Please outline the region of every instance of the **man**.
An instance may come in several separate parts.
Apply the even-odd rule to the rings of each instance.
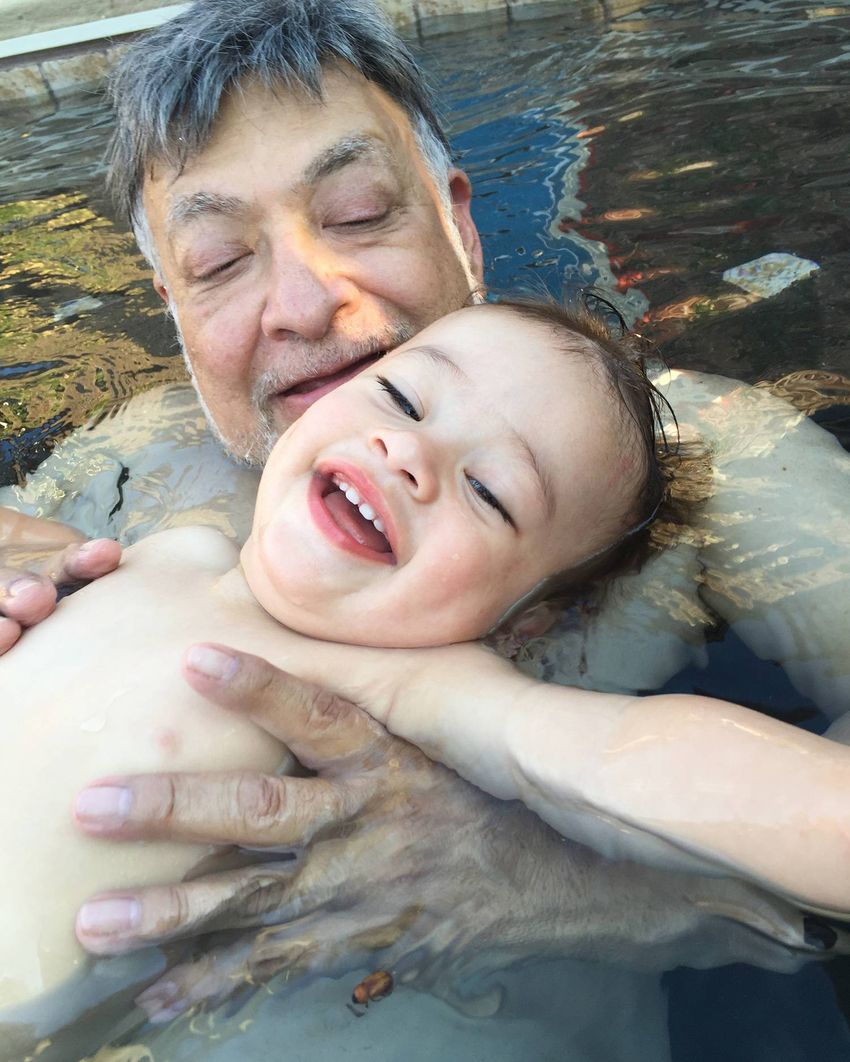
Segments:
[[[223,444],[239,461],[262,462],[273,439],[310,401],[440,315],[461,305],[482,282],[481,250],[470,212],[470,182],[451,162],[414,63],[368,3],[204,0],[127,54],[114,83],[118,123],[111,159],[111,182],[155,271],[154,284],[173,315],[201,401]],[[458,968],[493,950],[560,954],[575,946],[575,851],[520,808],[504,809],[365,719],[356,708],[247,657],[235,672],[211,677],[210,697],[272,728],[318,776],[269,787],[262,778],[156,775],[127,780],[128,800],[112,808],[96,790],[81,797],[77,813],[84,830],[118,838],[155,837],[270,848],[310,845],[299,862],[226,870],[180,884],[96,899],[82,910],[77,932],[90,951],[110,954],[210,928],[265,926],[252,943],[230,951],[230,959],[258,977],[282,966],[338,968],[348,952],[375,950],[412,973],[433,961]],[[48,614],[54,599],[45,579],[25,582],[8,570],[0,635],[10,645],[21,629]],[[55,581],[93,578],[116,563],[114,545],[68,546],[49,572]],[[14,530],[20,541],[38,539],[39,526],[19,521]],[[680,933],[692,935],[694,921],[683,917]],[[222,961],[219,975],[227,980],[234,967]],[[721,383],[714,396],[733,391]]]

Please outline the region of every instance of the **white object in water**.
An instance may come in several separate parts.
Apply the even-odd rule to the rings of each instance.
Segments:
[[[86,295],[60,305],[54,314],[54,321],[60,322],[76,316],[84,312],[96,310],[104,305],[103,301],[95,297]]]
[[[798,257],[792,254],[775,252],[770,253],[752,261],[726,270],[723,274],[723,280],[753,294],[766,298],[777,294],[797,281],[803,279],[820,268],[816,262]]]

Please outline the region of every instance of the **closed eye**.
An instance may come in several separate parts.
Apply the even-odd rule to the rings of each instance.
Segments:
[[[419,422],[422,418],[414,405],[407,399],[405,395],[388,380],[382,376],[378,376],[377,378],[382,390],[386,392],[391,398],[400,411],[415,421]]]
[[[389,215],[389,210],[382,213],[338,220],[328,224],[332,228],[355,230],[367,228],[371,226],[378,226],[388,219]]]
[[[496,511],[503,519],[507,524],[516,530],[516,525],[510,514],[501,503],[481,481],[472,476],[467,475],[467,480],[471,488],[485,503]]]
[[[199,279],[204,280],[209,280],[225,273],[244,258],[246,255],[238,255],[219,264],[201,275]]]

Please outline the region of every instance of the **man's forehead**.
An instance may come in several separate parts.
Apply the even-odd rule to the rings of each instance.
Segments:
[[[362,129],[378,139],[391,140],[400,132],[406,140],[412,139],[413,131],[408,113],[379,86],[367,80],[360,72],[344,63],[324,67],[319,91],[280,82],[270,84],[250,76],[233,85],[224,95],[205,144],[198,155],[214,150],[219,139],[250,134],[252,128],[261,127],[266,133],[275,129],[287,137],[295,137],[289,147],[297,149],[298,141],[308,141],[319,134],[336,138],[355,135]]]
[[[287,183],[291,189],[314,186],[336,173],[356,164],[373,164],[396,174],[398,169],[398,161],[386,143],[378,137],[366,131],[344,135],[329,144],[319,146],[300,171],[290,174]],[[225,216],[236,216],[244,210],[245,202],[240,196],[219,193],[203,189],[180,192],[172,187],[183,174],[175,173],[169,183],[171,190],[166,218],[167,228],[173,229],[199,218],[212,215]]]
[[[157,188],[157,199],[164,193],[168,201],[171,223],[207,213],[210,205],[220,214],[230,213],[234,203],[197,201],[181,204],[170,202],[180,191],[210,193],[218,200],[232,191],[208,186],[223,179],[224,172],[251,165],[260,151],[275,161],[266,167],[290,187],[308,187],[354,164],[369,165],[398,179],[421,166],[420,152],[407,114],[377,87],[355,72],[350,75],[330,70],[321,100],[275,87],[251,84],[244,93],[232,93],[222,108],[208,143],[177,167],[153,159],[147,170],[144,195]],[[196,188],[187,187],[197,181]]]

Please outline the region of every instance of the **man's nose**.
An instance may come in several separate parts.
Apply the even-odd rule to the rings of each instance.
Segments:
[[[355,311],[360,298],[359,288],[342,271],[333,257],[312,246],[310,241],[289,237],[280,240],[271,258],[266,298],[261,317],[262,333],[271,338],[282,338],[289,334],[312,340],[322,339],[327,334],[337,313]]]
[[[372,447],[381,455],[389,471],[401,479],[404,486],[417,501],[428,502],[435,499],[439,490],[439,481],[435,450],[433,444],[422,431],[385,428],[374,432],[370,441]]]

